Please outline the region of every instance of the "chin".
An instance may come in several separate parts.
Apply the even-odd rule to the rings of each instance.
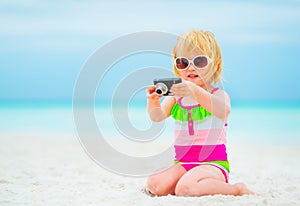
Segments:
[[[203,81],[201,79],[197,78],[187,78],[186,80],[194,83],[199,86],[203,84]]]

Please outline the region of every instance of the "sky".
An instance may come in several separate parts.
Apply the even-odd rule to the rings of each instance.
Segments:
[[[233,99],[239,101],[300,101],[300,86],[299,82],[300,72],[300,0],[249,1],[223,1],[219,0],[205,1],[158,1],[116,0],[106,1],[86,0],[45,1],[33,0],[1,0],[0,8],[0,99],[5,100],[25,99],[32,100],[47,100],[72,99],[73,91],[76,80],[82,68],[92,54],[98,49],[112,41],[127,34],[145,31],[159,31],[179,35],[192,29],[207,30],[212,31],[221,45],[224,65],[224,87]],[[97,96],[110,99],[110,94],[124,76],[124,71],[130,71],[129,67],[122,72],[117,71],[129,62],[124,62],[123,66],[113,69],[111,78],[104,80],[102,86],[113,88]],[[130,60],[140,66],[152,66],[141,64],[143,57]],[[172,66],[163,62],[168,60],[164,57],[158,62],[167,67]]]

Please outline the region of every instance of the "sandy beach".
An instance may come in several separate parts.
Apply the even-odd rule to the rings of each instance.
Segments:
[[[44,134],[26,135],[15,135],[2,133],[0,139],[0,205],[121,205],[229,205],[300,205],[300,167],[297,159],[300,155],[299,145],[268,145],[232,143],[228,148],[231,165],[230,183],[244,182],[254,191],[260,194],[259,196],[244,196],[238,197],[221,195],[200,197],[178,197],[169,195],[165,197],[149,197],[141,191],[145,184],[146,178],[126,177],[111,173],[102,168],[89,158],[81,146],[77,138],[73,135],[49,136]]]

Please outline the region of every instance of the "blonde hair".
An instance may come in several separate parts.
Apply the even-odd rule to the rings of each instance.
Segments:
[[[209,57],[212,60],[210,69],[203,78],[207,81],[207,80],[211,80],[215,83],[220,83],[222,76],[222,56],[220,47],[218,43],[215,38],[214,34],[208,31],[198,30],[193,30],[178,37],[173,49],[173,60],[175,60],[179,51],[184,49],[190,52],[195,50],[199,50]],[[175,75],[179,77],[179,73],[174,64],[173,68]]]

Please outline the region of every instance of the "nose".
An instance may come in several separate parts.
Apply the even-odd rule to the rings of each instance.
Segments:
[[[193,70],[191,71],[195,70],[196,70],[196,69],[192,63],[191,62],[187,69],[188,70]]]

